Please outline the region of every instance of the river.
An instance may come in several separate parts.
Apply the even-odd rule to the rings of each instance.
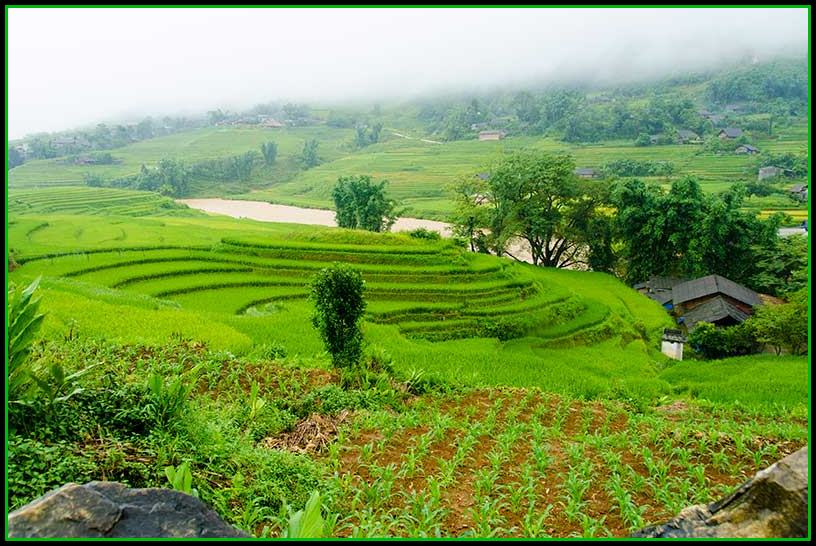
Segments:
[[[226,215],[237,218],[246,218],[261,221],[318,225],[336,227],[335,212],[331,210],[306,208],[255,201],[234,200],[215,198],[205,199],[181,199],[176,201],[195,209],[211,213]],[[406,217],[402,217],[397,219],[391,231],[408,231],[420,228],[436,231],[447,237],[452,234],[450,225],[444,222]]]

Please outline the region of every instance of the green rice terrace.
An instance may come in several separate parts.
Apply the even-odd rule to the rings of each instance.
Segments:
[[[510,384],[558,385],[566,392],[600,392],[611,370],[625,359],[628,379],[660,389],[655,371],[649,372],[657,331],[671,322],[660,307],[607,275],[542,269],[466,252],[446,243],[422,244],[403,235],[365,236],[349,232],[343,236],[357,244],[334,242],[330,231],[304,227],[290,237],[220,236],[216,230],[200,229],[210,221],[190,219],[144,219],[137,223],[103,219],[87,222],[79,216],[60,220],[15,222],[11,226],[12,249],[18,250],[16,234],[25,232],[23,241],[35,249],[40,242],[57,243],[56,232],[69,232],[87,245],[94,236],[99,244],[85,250],[76,246],[46,247],[35,253],[17,252],[13,278],[31,279],[44,274],[43,287],[54,294],[47,305],[56,306],[44,327],[58,330],[71,322],[79,332],[97,333],[127,341],[155,340],[175,329],[191,328],[190,324],[212,323],[203,341],[240,353],[274,335],[292,352],[309,355],[320,351],[320,344],[309,323],[308,282],[316,271],[336,261],[352,264],[361,271],[366,282],[368,336],[404,357],[398,361],[448,377],[472,376],[477,383],[498,372]],[[579,385],[555,368],[534,370],[524,363],[530,360],[562,360],[561,366],[582,366],[589,372]],[[116,318],[127,310],[129,320],[154,313],[162,318],[147,330],[116,333]],[[161,245],[144,245],[137,239],[163,227],[167,232]],[[210,236],[194,243],[182,234],[196,229]],[[493,370],[496,356],[507,361],[499,370]],[[595,362],[582,364],[584,354],[596,354]],[[456,356],[462,350],[472,355],[467,363]],[[88,313],[71,313],[75,306],[82,306]],[[110,314],[112,319],[99,321],[99,313]],[[199,317],[190,323],[173,317]]]
[[[21,215],[64,214],[143,216],[154,215],[167,215],[196,216],[197,212],[177,203],[170,198],[162,196],[154,192],[148,192],[102,188],[75,187],[67,186],[17,190],[9,190],[7,206],[8,213],[13,216]]]
[[[196,493],[225,519],[256,537],[278,537],[288,518],[286,506],[302,507],[312,490],[320,490],[327,514],[325,534],[340,537],[531,537],[620,536],[670,516],[689,504],[713,501],[763,467],[807,443],[807,358],[749,357],[730,361],[670,363],[658,352],[660,332],[673,321],[659,305],[606,274],[541,268],[464,250],[447,241],[425,241],[407,236],[216,217],[167,205],[167,199],[134,191],[67,188],[12,191],[9,212],[10,280],[22,286],[39,276],[43,326],[30,359],[44,370],[57,365],[81,390],[62,402],[10,406],[10,504],[13,509],[69,481],[117,480],[134,487],[168,487],[164,467],[188,464]],[[369,373],[354,380],[333,369],[310,319],[314,305],[306,298],[313,275],[334,262],[348,263],[363,273],[367,306],[363,327]]]

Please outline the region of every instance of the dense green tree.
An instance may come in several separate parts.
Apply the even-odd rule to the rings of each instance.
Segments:
[[[355,144],[358,148],[361,148],[379,142],[383,127],[383,123],[377,122],[370,126],[363,125],[356,127]]]
[[[711,273],[717,273],[737,282],[750,285],[755,274],[759,253],[764,249],[773,248],[778,238],[777,231],[780,224],[776,218],[761,222],[755,215],[741,211],[745,190],[741,185],[734,185],[730,190],[719,195],[710,197],[705,200],[702,218],[699,223],[694,224],[693,239],[688,242],[689,255],[695,263],[686,265],[683,271],[695,275],[705,275]]]
[[[704,196],[697,180],[692,177],[683,177],[673,183],[670,191],[665,193],[655,186],[648,187],[638,180],[621,181],[615,188],[613,200],[617,208],[616,233],[623,246],[622,253],[626,267],[625,279],[630,283],[644,280],[652,276],[698,276],[716,273],[750,286],[754,275],[760,249],[772,247],[775,243],[778,220],[759,221],[753,214],[741,211],[744,189],[736,186],[720,195]]]
[[[177,197],[185,196],[188,192],[191,175],[191,171],[182,161],[173,159],[161,159],[156,168],[149,168],[144,165],[141,166],[140,173],[136,176],[134,184],[137,189],[147,191],[154,191]]]
[[[777,154],[769,153],[761,155],[757,162],[758,167],[774,166],[786,169],[789,176],[799,178],[808,176],[808,156],[803,154],[794,154],[789,152],[787,153]]]
[[[356,119],[353,115],[333,110],[329,112],[326,121],[327,126],[339,128],[350,128],[354,127]]]
[[[756,333],[756,337],[759,342],[770,345],[778,355],[784,350],[794,355],[798,355],[807,353],[808,333],[808,290],[806,288],[790,294],[790,302],[778,305],[763,305],[756,309],[754,316],[749,319]]]
[[[530,126],[537,124],[540,120],[541,114],[540,107],[534,96],[528,92],[524,91],[516,94],[513,100],[513,106],[516,116],[521,122]]]
[[[254,149],[239,155],[233,156],[228,160],[231,162],[231,169],[235,174],[236,178],[242,181],[247,181],[251,176],[255,163],[259,159],[259,155]]]
[[[808,246],[807,237],[801,236],[790,236],[788,237],[777,237],[774,244],[758,248],[755,257],[755,272],[750,283],[754,288],[762,292],[783,297],[790,292],[794,292],[807,287],[808,259]]]
[[[332,192],[336,210],[336,220],[339,227],[380,232],[388,231],[396,219],[394,202],[385,196],[386,180],[374,184],[371,177],[367,175],[340,177]]]
[[[485,179],[472,175],[462,175],[452,184],[450,188],[454,198],[454,210],[449,219],[454,236],[464,239],[469,246],[471,251],[477,251],[476,241],[486,237],[486,230],[490,220],[489,199],[489,187]],[[484,248],[485,253],[488,248]]]
[[[261,151],[264,159],[264,163],[268,166],[270,166],[274,164],[277,156],[278,148],[277,144],[273,141],[269,141],[261,144]]]
[[[307,105],[301,104],[287,103],[282,108],[287,119],[292,121],[296,124],[300,124],[307,120],[310,115],[310,111]]]
[[[152,118],[148,117],[139,122],[136,127],[136,133],[139,140],[143,140],[151,138],[154,136],[154,126]]]
[[[11,169],[24,163],[25,158],[16,147],[8,147],[8,169]]]
[[[219,122],[224,121],[227,117],[225,113],[220,109],[212,110],[207,112],[208,121],[212,126]]]
[[[365,285],[360,272],[345,265],[336,264],[329,268],[322,269],[312,281],[310,297],[315,306],[312,322],[317,329],[331,357],[333,365],[338,368],[351,367],[358,364],[362,353],[363,337],[360,324],[366,305],[364,298]]]
[[[100,187],[104,185],[104,178],[98,174],[87,172],[83,174],[83,179],[86,185],[90,187]]]
[[[301,162],[305,168],[310,168],[318,165],[320,161],[317,154],[318,145],[318,141],[314,139],[310,139],[305,141],[303,149],[301,153]]]
[[[618,236],[622,243],[622,256],[626,265],[625,278],[627,282],[632,283],[647,279],[652,275],[668,275],[675,261],[668,238],[669,234],[664,227],[664,219],[662,207],[663,196],[659,186],[647,185],[637,179],[620,182],[614,190],[613,201],[617,208],[615,225]]]

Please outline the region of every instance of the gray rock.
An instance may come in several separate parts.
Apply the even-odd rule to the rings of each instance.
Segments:
[[[683,510],[675,518],[663,524],[648,527],[635,532],[631,537],[654,538],[695,537],[742,538],[785,538],[806,537],[808,533],[808,448],[804,447],[760,472],[725,498],[708,505],[694,505]]]
[[[82,485],[70,483],[45,495],[8,515],[8,536],[24,538],[85,538],[94,537],[117,538],[134,537],[138,538],[159,537],[188,538],[219,537],[237,538],[250,536],[225,522],[199,499],[175,490],[154,488],[131,489],[118,482],[101,482],[97,481]]]

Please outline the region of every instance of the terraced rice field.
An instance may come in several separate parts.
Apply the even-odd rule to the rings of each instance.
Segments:
[[[654,336],[672,321],[658,305],[605,274],[544,269],[484,255],[474,254],[445,243],[421,242],[402,234],[368,234],[335,229],[256,222],[217,217],[195,218],[48,216],[22,216],[10,222],[9,240],[17,266],[10,276],[17,282],[27,282],[42,274],[47,316],[43,329],[50,335],[65,335],[68,331],[125,343],[159,343],[176,333],[207,342],[211,347],[243,354],[273,342],[285,346],[289,353],[311,358],[324,350],[310,320],[312,305],[307,299],[309,281],[318,270],[337,260],[359,268],[366,281],[367,311],[363,328],[368,345],[387,351],[401,370],[418,369],[447,380],[474,384],[549,385],[558,392],[593,396],[625,384],[655,393],[668,389],[653,364],[661,359]]]
[[[9,191],[7,209],[11,216],[26,215],[64,214],[141,216],[156,215],[201,216],[198,212],[191,209],[157,193],[103,188],[76,187],[68,186],[17,190],[13,189]]]
[[[179,303],[183,308],[233,314],[258,314],[284,301],[305,305],[310,277],[329,262],[340,261],[353,264],[362,271],[367,284],[368,318],[373,323],[397,325],[401,333],[411,337],[430,339],[449,339],[486,334],[483,324],[486,319],[500,320],[503,316],[527,321],[529,327],[544,330],[582,316],[588,309],[575,294],[558,286],[550,286],[545,290],[541,284],[507,270],[507,263],[479,256],[467,256],[449,247],[430,245],[393,247],[264,242],[249,239],[225,238],[214,249],[170,248],[100,251],[89,254],[52,257],[32,256],[19,258],[25,269],[43,267],[51,275]]]
[[[807,443],[807,421],[803,417],[782,422],[731,409],[717,409],[679,401],[639,414],[617,401],[589,402],[543,393],[536,389],[490,389],[459,394],[420,397],[407,411],[397,415],[387,411],[365,413],[340,428],[339,437],[322,457],[334,474],[332,491],[340,513],[347,515],[335,523],[336,537],[624,537],[637,528],[668,519],[688,505],[710,502],[722,496],[759,470]]]

